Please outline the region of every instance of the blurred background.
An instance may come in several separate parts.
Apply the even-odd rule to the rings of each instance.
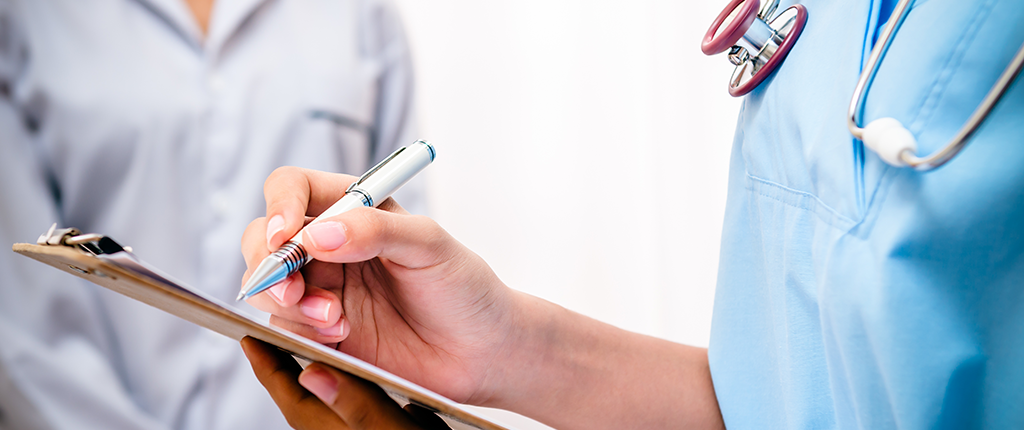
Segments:
[[[700,39],[723,5],[718,2],[685,2],[670,0],[594,1],[397,0],[415,54],[420,134],[438,147],[439,159],[427,172],[430,211],[443,227],[489,262],[507,285],[625,329],[704,347],[708,342],[727,183],[728,159],[740,101],[729,96],[725,87],[732,68],[724,57],[707,58],[699,50]],[[483,411],[499,421],[523,430],[547,427],[502,411]]]
[[[428,211],[443,226],[487,261],[507,285],[625,329],[698,346],[708,345],[731,143],[739,105],[725,90],[732,68],[724,57],[706,58],[698,49],[705,30],[726,2],[687,2],[675,0],[590,1],[394,0],[403,19],[414,56],[418,136],[435,143],[440,157],[426,173]],[[0,197],[0,241],[29,242],[53,222],[117,237],[159,268],[223,301],[234,299],[244,265],[237,244],[246,223],[263,213],[262,181],[279,164],[358,173],[397,143],[411,143],[403,113],[406,106],[404,44],[394,42],[391,10],[376,2],[338,2],[276,2],[205,0],[0,0]],[[0,428],[100,428],[284,428],[286,423],[257,382],[235,342],[101,288],[31,264],[9,253],[0,267]],[[514,429],[547,428],[510,412],[484,410],[484,414]],[[411,209],[421,208],[414,195],[404,200]],[[381,130],[380,148],[368,130]]]

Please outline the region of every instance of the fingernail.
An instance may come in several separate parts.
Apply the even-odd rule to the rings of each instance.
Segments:
[[[321,329],[322,328],[315,328],[317,332],[323,336],[328,337],[334,338],[339,337],[345,337],[348,328],[348,324],[345,318],[343,316],[336,324],[330,327]]]
[[[272,296],[280,305],[284,306],[284,296],[287,288],[292,282],[291,278],[286,278],[285,280],[275,285],[269,289],[269,292]]]
[[[338,392],[337,381],[332,375],[325,371],[315,367],[311,367],[302,372],[298,379],[301,385],[320,399],[325,403],[329,405],[333,404],[337,397]]]
[[[283,230],[284,226],[284,218],[280,215],[275,215],[268,221],[267,228],[267,238],[268,248],[272,248],[271,241],[272,237],[279,232]]]
[[[313,247],[323,251],[330,251],[338,248],[348,242],[344,225],[338,222],[328,221],[309,225],[304,229],[309,238]]]
[[[301,313],[308,317],[320,321],[327,322],[328,320],[331,301],[325,298],[316,296],[305,298],[300,304],[300,309]]]

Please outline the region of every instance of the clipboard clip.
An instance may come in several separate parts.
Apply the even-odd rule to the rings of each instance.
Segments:
[[[80,230],[76,228],[62,228],[58,229],[55,222],[47,231],[37,239],[37,245],[58,246],[71,246],[87,252],[95,256],[112,254],[124,251],[131,252],[131,247],[122,246],[112,239],[104,235],[92,233],[88,234],[82,234]]]

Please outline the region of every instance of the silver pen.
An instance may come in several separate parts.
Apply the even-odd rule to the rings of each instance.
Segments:
[[[399,149],[365,173],[347,189],[344,196],[307,225],[315,224],[322,219],[332,217],[359,207],[376,207],[430,164],[435,159],[435,150],[428,142],[420,140],[411,145]],[[305,227],[276,251],[267,257],[257,266],[237,297],[236,301],[249,298],[275,285],[300,269],[312,259],[302,245],[302,232]]]

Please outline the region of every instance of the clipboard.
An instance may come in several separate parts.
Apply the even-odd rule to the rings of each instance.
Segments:
[[[124,247],[108,237],[97,234],[82,234],[74,228],[57,229],[55,225],[34,244],[20,243],[13,245],[13,251],[54,267],[238,341],[247,335],[273,345],[301,359],[323,363],[378,385],[397,401],[411,402],[433,411],[443,418],[454,430],[509,430],[475,414],[460,404],[359,359],[279,328],[274,327],[233,310],[217,299],[177,281],[135,256],[129,247]]]

